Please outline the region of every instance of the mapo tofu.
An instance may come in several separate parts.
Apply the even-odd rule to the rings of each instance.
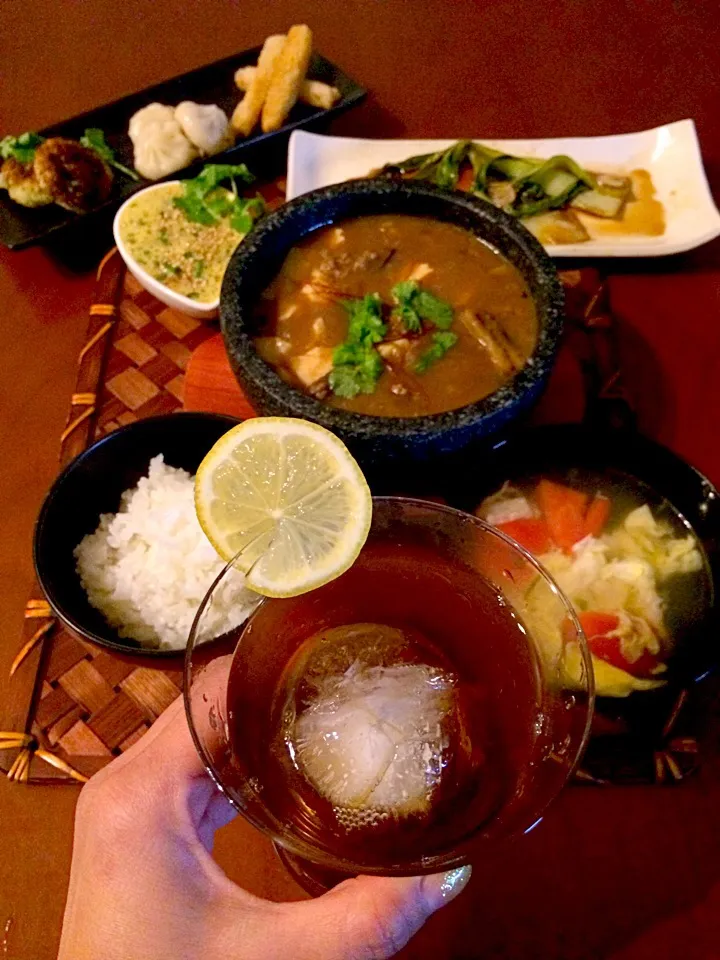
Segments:
[[[538,325],[535,307],[521,272],[496,251],[462,227],[428,218],[391,214],[362,217],[318,230],[290,252],[280,271],[259,302],[255,343],[257,351],[287,382],[317,398],[348,411],[379,416],[414,417],[461,408],[493,393],[524,366],[537,343]]]

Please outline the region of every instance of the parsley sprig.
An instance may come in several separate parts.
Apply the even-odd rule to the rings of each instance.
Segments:
[[[174,205],[181,210],[190,221],[210,226],[227,217],[233,229],[244,234],[248,233],[255,221],[265,213],[265,204],[262,197],[245,198],[239,195],[238,184],[250,184],[255,179],[245,164],[236,165],[224,164],[207,164],[196,178],[183,181],[183,194],[173,200]]]

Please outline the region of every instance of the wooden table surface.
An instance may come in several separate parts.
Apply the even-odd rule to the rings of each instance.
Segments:
[[[36,128],[252,45],[295,22],[310,22],[320,50],[371,89],[367,103],[336,123],[335,132],[349,135],[439,137],[528,137],[620,133],[692,116],[696,121],[711,184],[720,189],[720,37],[716,4],[694,0],[559,0],[548,5],[522,0],[361,0],[253,3],[201,0],[179,6],[169,0],[4,0],[0,5],[0,133]],[[700,775],[676,788],[568,789],[534,833],[475,866],[474,880],[459,901],[432,921],[407,951],[407,957],[460,958],[689,958],[720,957],[720,749],[715,742]],[[56,470],[57,451],[85,326],[93,275],[39,248],[20,253],[0,252],[0,515],[2,519],[0,657],[0,697],[4,696],[31,576],[32,522]],[[643,427],[720,479],[716,426],[720,408],[720,242],[692,254],[663,261],[611,264],[613,304],[621,319],[626,353],[636,364]],[[0,782],[0,956],[14,960],[48,960],[56,954],[69,867],[75,787],[22,787]],[[299,895],[262,837],[240,821],[219,835],[217,858],[233,879],[260,895],[278,899]],[[98,241],[89,258],[98,261],[110,244],[109,236]]]

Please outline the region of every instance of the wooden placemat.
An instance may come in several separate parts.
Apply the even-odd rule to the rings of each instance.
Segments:
[[[114,654],[77,638],[54,617],[39,587],[35,583],[25,611],[25,621],[7,701],[0,706],[0,730],[26,735],[28,746],[25,759],[14,749],[0,749],[0,771],[8,772],[20,757],[21,778],[36,782],[71,782],[76,779],[68,767],[85,779],[137,741],[181,691],[182,653],[149,668],[147,659]],[[117,251],[112,249],[99,265],[85,344],[80,352],[76,384],[66,426],[60,438],[60,468],[66,465],[98,437],[137,419],[182,410],[185,369],[195,348],[217,333],[217,324],[194,319],[169,308],[153,297],[127,272]],[[277,207],[284,199],[285,180],[279,180],[260,189],[270,207]]]

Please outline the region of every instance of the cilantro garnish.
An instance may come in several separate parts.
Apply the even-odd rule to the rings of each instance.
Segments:
[[[433,325],[441,330],[447,330],[453,323],[453,311],[450,305],[430,292],[422,289],[416,281],[409,280],[398,283],[394,286],[391,292],[396,305],[394,312],[399,318],[408,332],[413,333],[418,333],[422,331],[423,321]]]
[[[416,364],[415,369],[418,374],[423,374],[436,362],[441,359],[457,342],[458,336],[452,331],[435,332],[432,337],[433,343],[421,356]]]
[[[394,286],[391,292],[396,306],[393,312],[402,323],[406,331],[412,333],[419,333],[422,329],[422,319],[413,305],[413,301],[418,290],[418,285],[416,281],[411,280],[400,282]]]
[[[253,182],[254,178],[245,164],[236,165],[224,164],[207,164],[197,177],[183,182],[183,195],[173,199],[174,205],[181,210],[190,221],[207,226],[214,224],[227,217],[232,228],[243,234],[248,233],[253,224],[265,211],[265,203],[261,197],[243,198],[238,194],[238,183],[247,184]]]
[[[44,142],[44,138],[33,132],[25,132],[16,137],[9,135],[0,140],[0,156],[4,159],[13,158],[22,164],[28,164],[33,161],[36,148]]]
[[[333,356],[333,368],[329,376],[329,385],[334,394],[341,397],[351,398],[361,393],[372,394],[384,368],[382,360],[376,349],[371,345],[345,343],[337,347]]]
[[[255,196],[257,197],[245,199],[236,197],[234,203],[230,216],[230,225],[239,233],[246,234],[251,230],[254,223],[263,216],[266,210],[265,202],[261,196]]]
[[[348,300],[343,304],[349,315],[348,333],[345,342],[335,349],[333,356],[333,368],[329,377],[330,388],[337,396],[351,398],[361,393],[372,394],[385,366],[375,346],[384,339],[388,326],[383,320],[382,311],[383,305],[378,293],[371,293],[360,299]],[[453,311],[449,304],[420,287],[415,280],[399,282],[393,287],[394,315],[399,317],[406,331],[410,333],[422,333],[424,322],[439,329],[432,337],[432,344],[421,356],[415,366],[416,373],[423,374],[457,343],[458,337],[448,329],[453,321]]]
[[[383,362],[374,345],[382,340],[388,330],[382,318],[382,303],[378,293],[373,293],[360,299],[348,300],[343,304],[349,315],[348,333],[345,342],[336,348],[333,355],[333,369],[328,377],[331,390],[338,396],[351,398],[360,393],[372,393],[383,371]]]
[[[349,315],[349,322],[347,342],[372,345],[381,341],[388,330],[382,319],[382,301],[377,293],[368,294],[361,299],[347,300],[343,304]]]
[[[118,162],[115,158],[114,152],[107,142],[103,131],[98,128],[87,128],[79,141],[82,146],[92,150],[108,164],[132,179],[138,181],[139,177],[137,173],[129,168]]]

